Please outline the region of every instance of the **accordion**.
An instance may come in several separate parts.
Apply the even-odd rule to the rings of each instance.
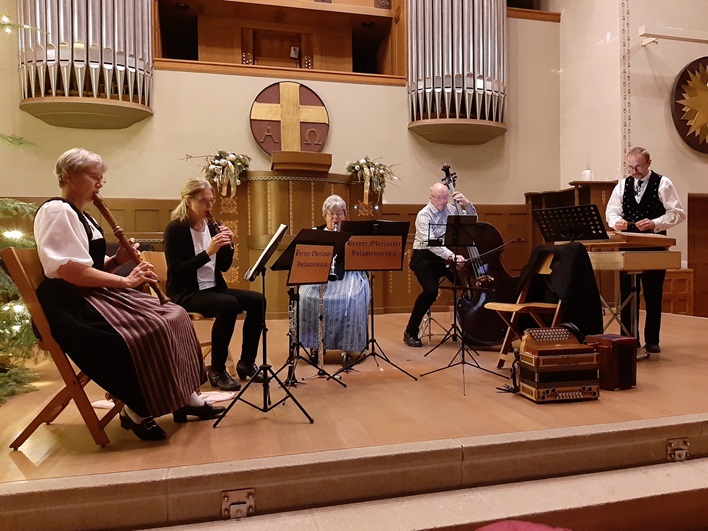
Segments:
[[[562,327],[556,328],[533,328],[525,330],[517,355],[518,363],[519,393],[537,403],[584,400],[593,400],[599,398],[599,365],[598,354],[594,346],[582,344],[570,330]]]

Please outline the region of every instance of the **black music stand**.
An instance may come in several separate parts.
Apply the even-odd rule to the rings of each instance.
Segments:
[[[337,255],[344,256],[344,246],[351,234],[347,232],[328,231],[313,229],[302,229],[271,267],[273,271],[287,270],[289,272],[287,284],[294,287],[289,290],[289,305],[295,305],[295,325],[289,330],[289,353],[288,360],[275,374],[279,374],[284,368],[288,367],[287,385],[297,386],[298,382],[295,373],[297,362],[301,360],[318,370],[318,376],[332,378],[332,376],[315,362],[310,355],[302,356],[300,351],[307,351],[300,341],[299,310],[299,286],[305,284],[324,284],[328,282],[329,267],[322,277],[301,282],[291,277],[292,266],[298,246],[304,245],[317,246],[333,250],[332,256]],[[347,386],[340,379],[335,379],[343,388]],[[325,318],[321,313],[318,318],[321,322]],[[320,354],[324,358],[324,351]]]
[[[596,204],[562,207],[533,210],[533,216],[546,242],[584,240],[605,240],[610,239]],[[605,330],[614,320],[618,323],[621,331],[630,336],[634,336],[639,343],[639,316],[637,305],[639,294],[637,276],[639,272],[625,272],[630,278],[630,290],[629,295],[618,303],[613,301],[614,308],[600,295],[602,306],[610,313],[610,319],[604,325]],[[630,303],[632,330],[627,330],[621,319],[621,311]]]
[[[466,345],[464,330],[458,323],[457,312],[458,291],[469,292],[477,290],[484,290],[485,288],[460,287],[453,283],[452,289],[455,308],[453,312],[453,322],[441,341],[424,355],[426,357],[449,340],[454,340],[458,347],[457,351],[453,357],[447,365],[420,375],[421,377],[457,366],[462,366],[463,384],[463,395],[465,392],[465,373],[464,369],[466,365],[505,378],[506,376],[480,366],[470,351],[479,356],[478,350]],[[469,215],[450,215],[447,219],[446,230],[443,245],[448,248],[457,250],[463,248],[476,248],[476,242],[481,240],[481,231],[485,230],[486,224],[477,222],[477,216]],[[470,257],[469,261],[473,261],[480,257]],[[460,321],[463,327],[464,321]]]
[[[252,283],[259,275],[262,279],[263,309],[262,338],[263,361],[256,372],[237,395],[233,399],[222,415],[213,424],[214,429],[222,421],[239,399],[252,407],[266,413],[273,409],[290,398],[308,419],[312,424],[314,420],[292,394],[289,389],[278,377],[267,360],[267,348],[266,303],[266,291],[265,280],[266,266],[287,230],[287,225],[281,224],[279,228],[252,267],[248,269],[244,278]],[[261,406],[252,403],[241,397],[256,379],[260,373],[263,377],[263,405]],[[285,393],[284,397],[274,404],[271,403],[270,394],[270,379],[275,380]]]
[[[394,363],[388,358],[376,339],[375,332],[374,279],[374,271],[403,270],[403,256],[410,223],[384,220],[367,220],[365,221],[344,221],[341,225],[342,230],[347,231],[356,236],[391,236],[400,237],[401,241],[400,263],[393,269],[388,266],[379,268],[374,258],[368,262],[372,267],[367,269],[370,279],[370,328],[371,332],[367,343],[360,353],[356,360],[334,373],[333,377],[342,372],[348,371],[368,358],[373,357],[379,367],[378,359],[382,360],[417,381],[417,378]],[[354,270],[349,268],[345,259],[345,270]],[[376,350],[377,346],[380,351],[380,355]],[[371,345],[370,351],[366,350]]]
[[[596,204],[559,207],[533,210],[533,216],[545,241],[551,243],[559,241],[592,240],[609,240],[605,225]]]

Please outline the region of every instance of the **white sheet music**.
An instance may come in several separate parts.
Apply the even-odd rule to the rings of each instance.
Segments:
[[[250,282],[254,281],[260,269],[265,268],[267,260],[271,257],[274,251],[288,228],[286,224],[281,224],[264,249],[254,265],[247,270],[244,278]]]

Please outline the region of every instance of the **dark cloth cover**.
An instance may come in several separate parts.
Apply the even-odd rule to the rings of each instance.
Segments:
[[[563,321],[574,323],[585,335],[603,333],[602,305],[591,262],[584,246],[578,241],[560,245],[548,244],[539,246],[534,249],[529,260],[520,275],[519,286],[524,286],[533,270],[537,260],[546,252],[552,252],[554,256],[551,265],[552,273],[546,276],[539,276],[531,280],[532,284],[527,297],[527,302],[552,302],[563,301],[562,314]]]

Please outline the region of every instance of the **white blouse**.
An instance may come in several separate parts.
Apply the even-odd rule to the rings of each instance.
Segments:
[[[197,269],[197,278],[200,290],[209,289],[216,286],[215,277],[215,267],[216,253],[210,257],[209,262]],[[212,238],[210,233],[206,224],[200,232],[190,227],[194,248],[195,256],[206,250],[210,243]]]
[[[34,234],[40,260],[47,278],[59,278],[58,269],[65,264],[70,261],[89,266],[93,266],[93,261],[89,253],[89,246],[85,227],[74,210],[65,202],[56,200],[46,203],[37,211],[34,222]],[[93,224],[89,222],[92,232],[92,240],[100,239],[104,237]]]

